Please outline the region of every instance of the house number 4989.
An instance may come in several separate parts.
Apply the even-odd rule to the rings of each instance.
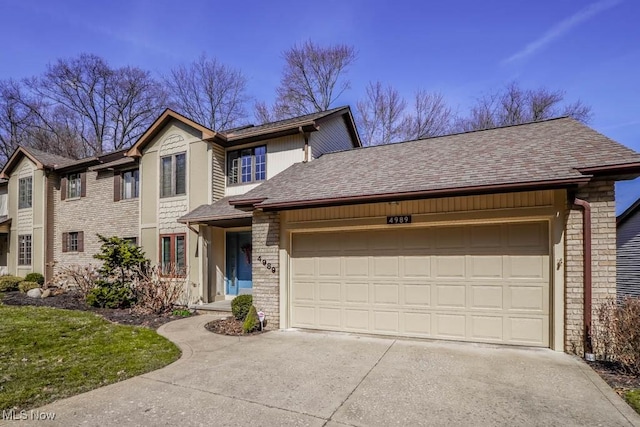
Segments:
[[[271,263],[267,262],[267,260],[262,258],[261,256],[258,256],[257,260],[262,263],[263,267],[264,266],[273,273],[275,274],[276,272],[276,267],[271,265]]]

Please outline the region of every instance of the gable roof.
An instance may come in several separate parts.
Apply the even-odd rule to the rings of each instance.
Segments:
[[[232,205],[245,208],[282,209],[306,206],[326,206],[339,204],[484,193],[502,191],[521,191],[526,189],[559,188],[587,182],[596,174],[640,174],[640,154],[619,144],[571,118],[560,118],[538,122],[393,144],[362,148],[326,154],[311,162],[295,164],[249,192],[229,200]]]
[[[630,218],[637,213],[640,208],[640,198],[637,200],[622,213],[618,216],[617,215],[616,222],[618,227],[622,225],[626,220]]]
[[[354,142],[354,147],[360,147],[361,143],[349,106],[344,106],[325,111],[258,125],[249,125],[218,132],[210,129],[170,109],[166,109],[127,152],[125,156],[136,157],[142,156],[142,150],[163,128],[170,120],[177,120],[201,132],[203,140],[214,142],[224,147],[248,143],[259,140],[295,134],[301,132],[310,132],[317,131],[322,122],[338,116],[344,116],[346,125]]]
[[[23,157],[27,157],[35,164],[38,169],[53,169],[57,167],[63,167],[78,161],[73,159],[53,154],[29,147],[19,146],[13,153],[3,168],[0,174],[0,178],[8,179],[10,173]]]
[[[183,223],[206,223],[210,222],[250,218],[252,217],[252,213],[240,210],[229,204],[229,200],[232,196],[227,196],[209,205],[208,204],[202,205],[178,219],[178,222]]]

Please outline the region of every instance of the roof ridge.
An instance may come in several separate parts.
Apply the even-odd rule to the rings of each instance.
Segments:
[[[219,132],[228,135],[232,135],[234,131],[244,130],[244,129],[253,127],[254,128],[258,128],[264,126],[269,126],[280,123],[289,121],[302,120],[308,117],[316,115],[324,116],[333,113],[342,109],[348,109],[350,108],[347,104],[342,106],[322,111],[318,111],[301,115],[286,118],[273,121],[266,122],[258,124],[250,124],[233,128],[229,130]]]

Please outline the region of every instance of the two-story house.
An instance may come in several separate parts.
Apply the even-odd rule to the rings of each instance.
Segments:
[[[3,238],[8,240],[6,253],[0,253],[0,265],[6,257],[6,273],[24,276],[32,271],[42,273],[48,281],[61,266],[95,264],[94,254],[98,252],[100,244],[97,234],[122,236],[137,242],[139,230],[138,212],[139,178],[136,158],[125,157],[125,150],[99,156],[76,160],[55,155],[30,148],[20,147],[11,156],[2,171],[2,177],[6,179],[6,200],[4,207],[7,213],[4,220],[0,217],[0,249]],[[2,190],[0,183],[0,199]]]
[[[343,107],[328,111],[257,126],[248,126],[223,132],[215,132],[171,110],[166,110],[128,151],[126,156],[140,159],[140,243],[149,258],[164,269],[174,269],[173,273],[185,273],[195,288],[193,294],[205,302],[234,297],[240,293],[250,293],[252,286],[252,237],[251,214],[232,208],[228,203],[228,198],[246,193],[298,162],[307,162],[328,152],[360,147],[360,142],[349,107]]]

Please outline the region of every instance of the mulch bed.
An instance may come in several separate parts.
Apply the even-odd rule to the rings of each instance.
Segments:
[[[624,396],[625,392],[635,389],[640,389],[640,377],[626,373],[616,362],[597,361],[595,362],[587,362],[593,370],[597,372],[609,386],[615,390],[620,396]]]
[[[2,301],[5,305],[23,306],[27,305],[32,306],[43,306],[56,308],[94,312],[112,322],[125,325],[144,326],[152,329],[156,329],[164,324],[174,320],[184,318],[181,316],[174,316],[169,313],[165,314],[142,314],[134,312],[132,309],[118,309],[96,308],[88,306],[80,294],[76,292],[69,292],[45,298],[30,298],[25,293],[17,292],[6,292]]]
[[[249,333],[244,333],[242,328],[243,322],[236,319],[232,316],[226,318],[213,320],[205,325],[206,329],[214,333],[225,335],[234,336],[242,336],[255,335],[260,334],[268,331],[256,331]]]

